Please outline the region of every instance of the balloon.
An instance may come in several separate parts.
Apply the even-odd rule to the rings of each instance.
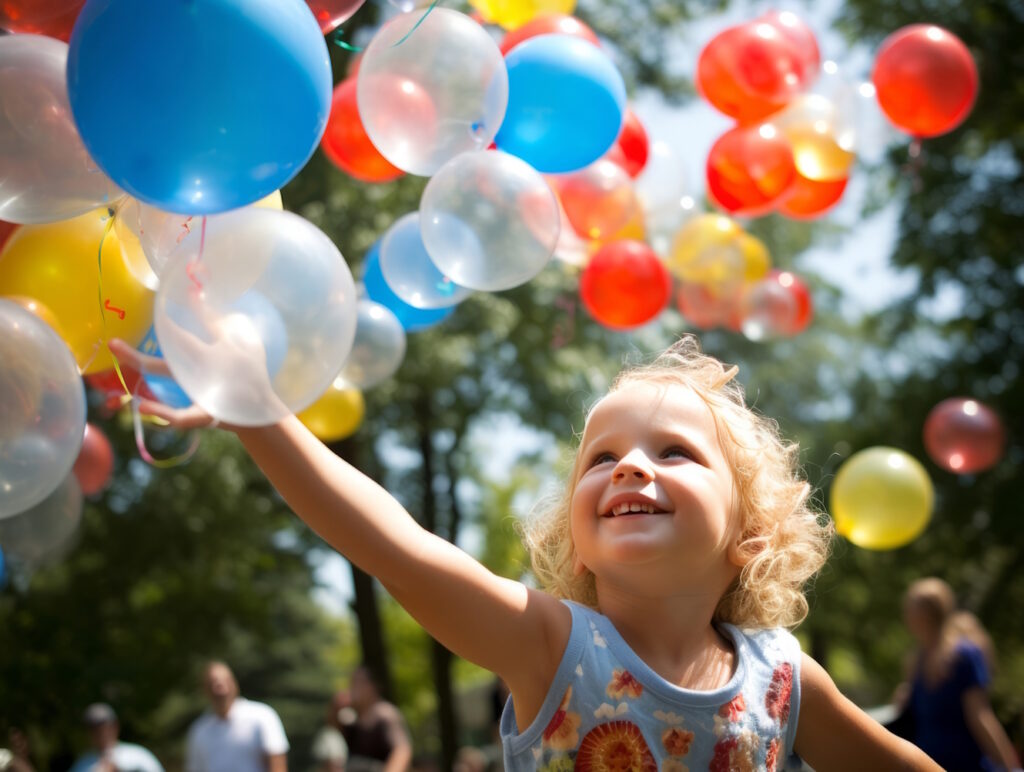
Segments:
[[[762,242],[746,233],[735,221],[723,215],[706,214],[694,217],[676,234],[668,261],[668,267],[682,281],[710,286],[721,296],[726,287],[733,287],[744,282],[752,282],[761,278],[768,272],[771,262],[770,255]]]
[[[42,303],[32,298],[14,295],[7,295],[2,299],[16,304],[28,311],[47,324],[64,340],[65,337],[59,321],[53,313]]]
[[[352,349],[341,371],[341,375],[349,385],[358,389],[369,388],[391,377],[398,369],[403,361],[406,349],[406,334],[399,319],[386,307],[371,300],[363,300],[358,302],[355,338]]]
[[[565,14],[571,14],[576,5],[576,0],[470,0],[470,4],[481,13],[488,22],[494,23],[510,30],[515,30],[548,13]]]
[[[806,55],[775,24],[760,20],[731,27],[715,36],[700,53],[697,65],[697,86],[700,93],[719,111],[738,120],[742,125],[756,122],[780,109],[807,86]]]
[[[83,371],[90,374],[113,368],[113,361],[104,344],[110,337],[119,337],[134,345],[140,341],[151,324],[153,296],[131,276],[123,261],[117,236],[112,230],[105,234],[104,213],[94,212],[53,224],[20,227],[0,254],[0,295],[25,296],[39,301],[49,309],[59,322],[60,331]],[[102,241],[102,283],[98,263],[99,248]]]
[[[622,128],[616,142],[612,147],[607,156],[611,160],[623,168],[632,178],[636,178],[643,170],[647,162],[650,150],[648,137],[645,128],[632,110],[627,109]]]
[[[379,255],[381,273],[391,290],[405,302],[417,308],[433,309],[454,306],[471,294],[472,290],[458,284],[442,273],[432,260],[423,241],[419,213],[413,212],[402,217],[391,226],[382,238]]]
[[[432,327],[450,316],[454,311],[454,307],[423,309],[410,305],[396,295],[385,280],[381,271],[379,255],[380,251],[380,241],[373,245],[364,258],[362,278],[367,297],[389,309],[396,317],[408,333]]]
[[[71,470],[77,479],[84,495],[89,496],[96,495],[106,488],[113,473],[114,458],[112,446],[105,434],[94,424],[86,423],[84,433],[84,439],[79,454]]]
[[[8,517],[36,505],[48,496],[68,474],[81,446],[85,423],[85,395],[78,369],[66,345],[48,325],[21,307],[4,299],[0,299],[0,518]]]
[[[523,284],[537,274],[549,261],[557,244],[560,226],[558,205],[546,182],[536,171],[520,159],[499,151],[479,151],[460,155],[442,167],[426,186],[421,201],[419,219],[423,245],[437,269],[459,286],[477,290],[500,291]],[[384,256],[384,275],[394,287],[388,261]]]
[[[722,289],[698,283],[681,282],[676,293],[676,304],[679,311],[686,321],[699,329],[709,330],[720,326],[734,331],[739,328],[739,301],[745,289],[744,285],[728,287]]]
[[[798,76],[801,83],[808,86],[817,76],[821,65],[820,50],[814,33],[806,23],[795,14],[789,11],[771,10],[760,17],[759,21],[766,22],[777,30],[791,45],[793,51],[795,51],[802,65]]]
[[[911,456],[895,448],[879,446],[860,451],[849,458],[840,468],[832,485],[830,501],[837,532],[855,544],[866,549],[885,550],[901,547],[913,540],[924,530],[931,518],[934,498],[933,485],[923,466]]]
[[[29,33],[54,37],[66,42],[69,38],[76,19],[85,0],[5,0],[0,6],[0,28],[13,33]]]
[[[787,140],[770,124],[759,126],[737,127],[728,131],[717,140],[709,151],[706,168],[708,191],[714,202],[730,213],[746,216],[759,216],[770,211],[792,184],[797,173],[792,150]]]
[[[629,223],[639,212],[639,204],[631,179],[624,169],[609,159],[600,159],[591,165],[556,180],[555,185],[570,224],[581,237],[594,240],[606,239]]]
[[[332,78],[328,53],[322,32],[302,0],[247,0],[243,7],[235,0],[205,0],[201,3],[93,0],[83,9],[72,36],[67,69],[67,84],[75,121],[89,151],[102,169],[135,198],[169,211],[190,214],[217,213],[247,205],[282,187],[301,169],[318,145],[329,113]],[[216,87],[198,87],[216,73]]]
[[[290,212],[246,208],[208,219],[204,254],[200,260],[175,260],[163,275],[154,313],[156,334],[173,377],[193,401],[218,420],[241,426],[267,425],[311,404],[334,378],[351,348],[355,325],[355,289],[349,269],[332,241],[311,223]]]
[[[412,174],[431,176],[445,163],[464,151],[487,148],[501,125],[508,101],[508,75],[499,49],[486,30],[463,13],[437,6],[426,17],[412,14],[397,16],[382,27],[365,50],[357,78],[358,109],[368,137],[384,157],[395,166]]]
[[[82,492],[74,474],[67,474],[50,494],[31,508],[11,517],[0,520],[0,545],[7,559],[31,566],[38,566],[52,562],[63,556],[65,550],[72,542],[80,523],[82,508]]]
[[[360,118],[357,105],[357,80],[351,77],[336,86],[333,94],[331,112],[321,146],[328,159],[341,170],[354,178],[365,182],[378,183],[394,180],[403,174],[402,170],[391,164],[377,149],[370,140]]]
[[[525,41],[509,52],[505,59],[508,68],[509,86],[508,111],[494,142],[500,149],[522,158],[539,171],[545,173],[569,172],[585,167],[605,154],[614,143],[621,130],[626,104],[625,86],[620,74],[606,54],[585,40],[570,35],[542,35]]]
[[[1006,431],[998,415],[986,405],[970,398],[950,398],[941,402],[930,411],[924,425],[924,444],[929,455],[936,464],[949,471],[959,474],[969,474],[986,470],[993,466],[1002,458],[1006,442]]]
[[[38,223],[58,221],[82,214],[123,194],[98,168],[87,152],[72,118],[65,79],[68,45],[55,39],[34,35],[0,36],[0,218],[16,223]]]
[[[932,137],[951,131],[964,121],[972,109],[978,90],[978,74],[974,60],[964,43],[952,33],[935,25],[918,24],[900,28],[884,40],[876,57],[871,79],[877,91],[878,104],[894,125],[913,136]]]
[[[580,293],[585,307],[593,318],[607,327],[623,330],[643,325],[657,316],[664,308],[670,299],[672,284],[670,275],[650,246],[638,241],[621,241],[603,246],[592,258],[580,276]]]
[[[340,376],[328,388],[316,402],[297,415],[300,421],[316,436],[323,442],[335,442],[346,438],[354,433],[362,422],[365,411],[365,403],[361,392],[347,383]]]
[[[15,224],[0,220],[0,252],[2,252],[3,248],[10,236],[14,233],[18,226]]]
[[[833,208],[840,200],[848,183],[848,179],[817,181],[806,178],[798,173],[786,194],[780,200],[776,211],[792,219],[811,219],[821,216]]]
[[[831,100],[824,96],[816,94],[800,95],[786,108],[771,119],[771,123],[789,141],[798,174],[813,181],[833,181],[847,178],[855,158],[852,148],[854,135],[852,130],[844,132],[841,118]]]
[[[564,13],[546,12],[506,33],[500,44],[500,51],[504,56],[517,45],[525,40],[545,34],[564,34],[580,38],[589,42],[596,46],[600,46],[599,40],[591,28],[576,18]]]
[[[350,18],[363,4],[366,0],[306,0],[321,28],[322,32],[326,35]]]
[[[790,272],[773,270],[769,275],[752,286],[745,294],[741,308],[743,334],[750,340],[761,341],[781,337],[791,337],[804,330],[810,322],[812,312],[810,295],[806,286],[800,279]]]

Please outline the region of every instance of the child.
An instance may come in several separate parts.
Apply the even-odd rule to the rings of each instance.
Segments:
[[[244,445],[297,514],[342,554],[371,574],[444,646],[504,678],[513,694],[501,721],[505,761],[508,770],[779,770],[793,750],[817,770],[939,770],[922,752],[875,724],[840,693],[823,669],[804,654],[783,626],[797,624],[807,612],[801,585],[824,563],[830,532],[807,506],[808,486],[797,476],[797,449],[780,441],[775,425],[746,408],[734,375],[687,337],[666,351],[654,364],[625,371],[589,413],[565,494],[527,528],[527,541],[543,592],[493,574],[455,546],[425,530],[382,488],[329,451],[293,416],[265,428],[234,428]],[[181,427],[207,426],[211,420],[195,407],[178,412],[156,403],[142,408]],[[259,359],[241,350],[229,370],[256,383],[267,381],[266,369]],[[114,354],[145,369],[166,373],[166,366],[115,341]]]

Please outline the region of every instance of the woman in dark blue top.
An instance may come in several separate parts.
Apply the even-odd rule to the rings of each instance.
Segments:
[[[1002,769],[1019,770],[1019,760],[1005,732],[993,713],[987,695],[992,659],[991,643],[979,621],[969,612],[956,612],[952,589],[942,579],[928,578],[914,583],[907,591],[904,602],[904,616],[907,627],[918,643],[911,680],[908,706],[913,716],[914,728],[912,740],[949,772],[991,772]]]

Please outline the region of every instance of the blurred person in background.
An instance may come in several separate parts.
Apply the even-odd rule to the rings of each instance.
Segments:
[[[163,768],[150,751],[140,745],[120,742],[119,737],[120,725],[114,710],[107,703],[93,703],[87,707],[83,715],[83,722],[88,731],[91,749],[77,759],[69,772],[164,772]]]
[[[348,692],[341,690],[334,694],[328,706],[325,726],[321,727],[313,738],[312,747],[312,755],[316,763],[316,772],[345,772],[348,755],[348,747],[342,733],[342,721],[351,722],[356,718]]]
[[[351,720],[342,722],[341,729],[349,750],[348,772],[407,772],[412,760],[412,744],[403,718],[397,707],[382,698],[377,684],[369,668],[364,665],[355,669],[351,675],[349,693],[354,714],[350,716]]]
[[[947,583],[937,578],[926,578],[913,583],[905,594],[903,608],[904,622],[918,645],[912,655],[909,683],[904,685],[898,698],[902,705],[901,732],[944,768],[953,772],[991,772],[1002,769],[1020,770],[1020,762],[1014,749],[991,707],[987,692],[995,659],[991,640],[978,619],[969,612],[957,611],[953,591]]]

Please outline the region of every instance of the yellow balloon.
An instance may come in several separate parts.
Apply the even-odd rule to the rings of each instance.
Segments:
[[[739,283],[756,281],[766,275],[771,266],[770,254],[763,243],[748,234],[732,218],[716,214],[703,214],[688,220],[675,236],[667,262],[670,271],[684,282],[703,285],[715,291],[722,291]]]
[[[252,204],[253,206],[260,208],[271,209],[280,211],[283,210],[283,202],[280,190],[277,190]]]
[[[334,442],[352,435],[361,425],[365,411],[365,403],[361,392],[338,378],[316,402],[298,414],[298,418],[316,436],[323,442]]]
[[[845,126],[849,121],[831,100],[821,94],[807,94],[797,98],[785,109],[771,119],[773,123],[790,142],[797,170],[801,176],[813,181],[831,181],[847,179],[856,155],[852,151],[852,138]]]
[[[572,14],[576,5],[576,0],[471,0],[471,5],[480,12],[486,22],[497,24],[509,30],[517,28],[530,21],[540,15],[551,13]]]
[[[152,324],[154,295],[133,277],[122,259],[119,241],[112,227],[106,234],[106,210],[98,210],[72,219],[43,225],[24,225],[17,230],[0,253],[0,296],[11,295],[31,298],[46,307],[56,319],[58,329],[85,375],[113,368],[113,360],[104,343],[108,338],[119,337],[134,345],[141,341]],[[102,279],[100,283],[99,254],[102,239]]]
[[[918,536],[930,522],[934,500],[934,489],[926,470],[916,459],[896,448],[877,446],[855,453],[840,467],[832,486],[830,500],[837,531],[856,545],[867,549],[886,550],[904,546]]]
[[[646,241],[646,229],[642,210],[638,209],[630,221],[617,231],[606,238],[591,240],[587,242],[588,256],[592,256],[602,247],[609,243],[624,240]]]

